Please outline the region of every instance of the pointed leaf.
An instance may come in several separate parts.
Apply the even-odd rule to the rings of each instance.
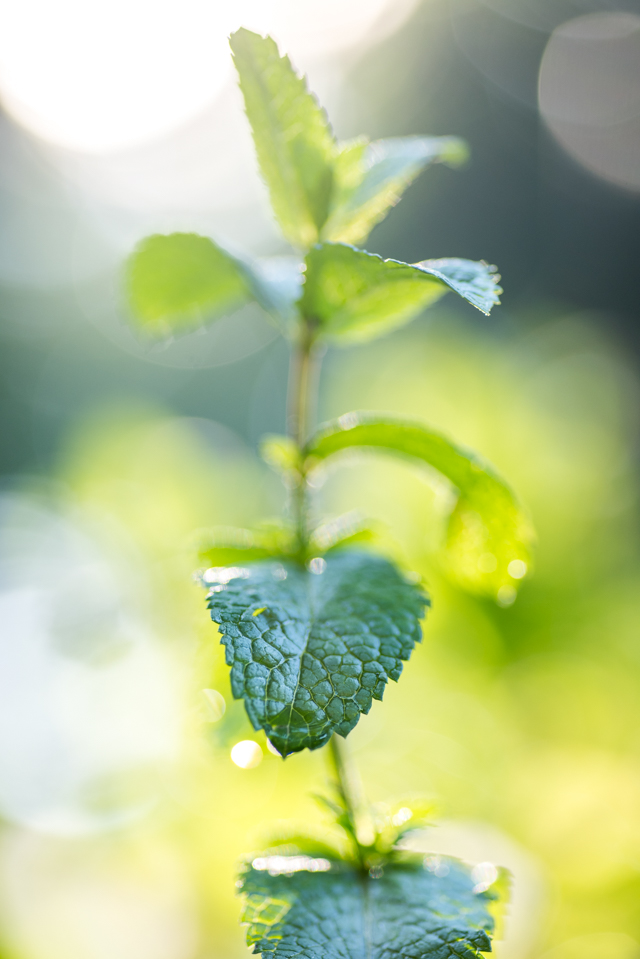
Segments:
[[[481,953],[491,951],[491,935],[495,924],[490,910],[496,893],[477,890],[469,866],[449,857],[420,858],[414,866],[386,866],[380,878],[370,878],[341,863],[322,858],[269,856],[257,858],[245,868],[240,880],[244,904],[241,921],[248,923],[247,942],[254,952],[273,959],[385,959],[452,959],[458,958],[481,959]]]
[[[320,338],[342,342],[362,341],[382,335],[406,323],[451,289],[485,313],[498,301],[499,289],[493,267],[467,260],[440,260],[411,265],[394,260],[388,260],[344,244],[324,243],[313,248],[306,257],[306,274],[300,306],[304,315],[318,324]]]
[[[460,165],[467,159],[467,150],[463,140],[455,137],[427,137],[412,136],[379,140],[368,144],[365,140],[357,140],[343,145],[336,159],[334,171],[334,190],[330,215],[321,233],[324,239],[349,243],[363,242],[374,227],[400,199],[403,192],[428,165],[435,162],[442,162],[452,166]]]
[[[333,162],[336,146],[324,112],[307,88],[306,80],[295,73],[288,57],[280,57],[277,46],[270,37],[264,38],[243,28],[231,35],[230,41],[261,170],[269,192],[274,213],[285,236],[295,246],[306,249],[315,242],[328,214],[332,188]]]
[[[373,698],[381,699],[388,678],[396,681],[421,634],[420,621],[428,601],[419,588],[406,582],[396,568],[385,559],[362,552],[346,551],[310,562],[308,570],[296,563],[259,563],[245,567],[234,580],[214,586],[207,597],[212,619],[219,625],[230,671],[233,696],[244,699],[248,716],[256,729],[261,728],[282,756],[307,748],[315,749],[325,744],[334,731],[345,737],[357,723],[361,714],[369,711]]]
[[[246,274],[241,263],[208,238],[195,234],[176,233],[168,235],[152,235],[142,241],[128,260],[126,282],[129,305],[136,323],[144,331],[158,336],[189,331],[209,320],[214,320],[237,309],[252,298]]]
[[[529,518],[510,488],[488,463],[471,451],[455,444],[443,435],[420,424],[386,415],[363,413],[349,413],[323,427],[310,441],[306,450],[310,465],[341,450],[357,447],[380,449],[424,462],[448,479],[457,491],[457,500],[449,518],[445,552],[446,562],[452,575],[469,591],[495,596],[505,606],[515,598],[517,587],[530,566],[533,532]]]

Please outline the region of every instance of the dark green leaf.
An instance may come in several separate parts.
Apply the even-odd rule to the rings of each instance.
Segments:
[[[285,236],[295,246],[306,249],[316,241],[328,214],[332,188],[333,166],[336,145],[324,112],[307,88],[306,81],[295,73],[288,58],[280,56],[275,42],[244,29],[232,34],[230,41],[262,174],[269,190],[273,210]]]
[[[434,162],[443,162],[453,166],[461,164],[467,158],[467,150],[463,141],[455,137],[424,137],[412,136],[380,140],[369,143],[359,140],[343,145],[335,161],[334,174],[334,189],[330,216],[321,233],[324,239],[349,243],[363,242],[374,227],[399,200],[404,191],[426,166]]]
[[[262,856],[245,868],[240,880],[244,902],[242,921],[248,924],[247,941],[255,953],[275,959],[411,959],[480,959],[480,953],[491,951],[491,936],[494,926],[491,909],[494,892],[478,890],[468,867],[455,859],[441,857],[421,858],[412,866],[386,866],[380,878],[369,878],[341,863],[322,858]]]
[[[403,666],[421,636],[420,621],[428,601],[417,586],[407,583],[390,561],[364,552],[346,551],[311,561],[308,570],[295,563],[258,563],[236,571],[236,578],[212,587],[207,598],[212,618],[219,626],[230,670],[233,696],[244,699],[248,716],[256,729],[261,728],[282,756],[307,748],[314,749],[324,745],[335,731],[345,737],[357,723],[361,713],[368,713],[373,699],[381,699],[388,679],[398,680]]]
[[[304,315],[318,324],[320,338],[345,342],[362,341],[381,335],[406,323],[451,289],[487,314],[498,300],[499,289],[493,266],[466,260],[434,260],[412,265],[393,260],[388,260],[344,244],[324,243],[313,248],[306,257],[306,274],[300,306]]]
[[[357,447],[381,449],[424,462],[448,479],[457,491],[457,500],[449,518],[445,554],[447,566],[454,577],[469,591],[493,595],[505,606],[515,598],[515,589],[530,567],[533,532],[528,516],[505,481],[477,454],[455,444],[443,435],[420,424],[385,415],[362,413],[349,413],[326,425],[310,440],[306,451],[310,462],[323,459],[341,450]]]
[[[129,305],[137,325],[146,332],[161,336],[173,333],[186,332],[233,311],[252,298],[244,268],[241,263],[208,238],[195,234],[175,233],[168,235],[152,235],[142,241],[128,260],[126,281]]]

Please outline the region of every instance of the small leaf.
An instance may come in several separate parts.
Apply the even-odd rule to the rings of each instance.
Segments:
[[[338,549],[364,542],[369,542],[376,538],[376,530],[355,510],[320,525],[311,532],[309,548],[310,555],[322,554],[330,550]]]
[[[532,526],[526,513],[505,481],[475,453],[455,444],[443,435],[420,424],[386,415],[363,413],[349,413],[323,427],[309,442],[306,451],[310,465],[315,460],[322,460],[341,450],[357,447],[380,449],[424,462],[448,479],[457,491],[457,500],[449,518],[444,559],[450,573],[468,591],[495,596],[504,606],[515,598],[517,587],[531,565]]]
[[[455,137],[427,137],[411,136],[379,140],[368,144],[365,140],[357,140],[343,145],[335,161],[334,176],[334,192],[330,216],[321,233],[324,239],[349,243],[363,242],[374,227],[400,199],[403,192],[428,165],[435,162],[442,162],[456,167],[467,159],[467,150],[463,140]]]
[[[385,559],[361,552],[344,551],[310,563],[310,570],[292,562],[251,564],[238,573],[238,577],[214,587],[207,596],[212,619],[219,625],[231,675],[232,695],[244,699],[247,714],[256,729],[262,728],[281,755],[325,745],[334,731],[345,737],[357,723],[361,714],[369,711],[373,699],[381,699],[389,677],[396,681],[421,634],[420,623],[428,600],[417,586],[407,583],[395,567]]]
[[[269,192],[274,213],[285,236],[295,246],[306,249],[316,241],[328,214],[333,178],[333,160],[336,150],[335,142],[324,112],[307,88],[305,79],[296,74],[288,58],[280,56],[275,42],[242,28],[231,36],[230,41],[261,170]]]
[[[207,564],[209,568],[202,576],[206,585],[219,581],[215,572],[219,568],[257,561],[275,556],[290,555],[293,541],[292,535],[288,529],[279,525],[256,530],[252,530],[230,527],[218,527],[197,533],[197,543],[196,548],[200,561]],[[210,583],[206,578],[210,572]]]
[[[320,338],[342,342],[362,341],[382,335],[406,323],[451,289],[487,314],[498,300],[499,289],[493,267],[467,260],[438,260],[412,265],[393,260],[388,260],[344,244],[324,243],[313,248],[306,257],[306,274],[300,306],[304,316],[318,324]]]
[[[252,298],[246,274],[242,264],[210,239],[196,234],[176,233],[168,235],[152,235],[143,240],[128,260],[126,281],[129,305],[137,325],[144,331],[157,336],[186,332],[236,310]]]
[[[260,442],[260,454],[263,460],[273,469],[280,474],[286,477],[299,474],[301,467],[301,457],[299,447],[290,437],[277,434],[267,434]]]
[[[248,923],[247,941],[255,953],[274,959],[340,959],[362,957],[369,959],[452,959],[458,958],[481,959],[481,953],[490,951],[494,920],[489,909],[496,894],[491,891],[474,892],[474,881],[468,866],[452,858],[422,859],[409,866],[386,866],[377,870],[375,879],[336,861],[296,856],[287,857],[259,857],[245,867],[240,880],[244,904],[241,921]]]

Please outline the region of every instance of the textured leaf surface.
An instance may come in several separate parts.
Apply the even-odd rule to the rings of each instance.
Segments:
[[[323,427],[309,442],[306,452],[309,457],[321,460],[341,450],[357,447],[381,449],[424,462],[447,478],[457,490],[457,500],[449,518],[445,554],[449,570],[462,585],[471,591],[495,596],[502,601],[515,598],[515,588],[526,573],[531,561],[532,528],[527,515],[506,482],[477,454],[455,444],[445,436],[420,424],[378,414],[349,413]]]
[[[336,158],[334,174],[334,190],[330,216],[322,232],[323,239],[353,243],[363,242],[374,227],[399,200],[403,192],[424,169],[433,162],[443,162],[453,166],[459,165],[466,159],[467,151],[463,141],[455,137],[412,137],[381,139],[370,143],[360,140],[344,144]]]
[[[268,37],[264,38],[243,28],[232,35],[230,41],[262,174],[269,190],[273,210],[284,234],[292,244],[305,249],[315,243],[328,214],[333,178],[333,162],[336,146],[324,112],[307,88],[306,81],[295,73],[288,58],[280,56],[275,42]]]
[[[141,242],[129,259],[127,266],[127,291],[130,307],[138,326],[155,335],[186,332],[208,320],[213,320],[238,308],[252,298],[245,271],[239,262],[210,239],[196,234],[175,233],[167,235],[151,235]]]
[[[306,276],[300,303],[303,314],[319,324],[321,337],[342,342],[367,340],[383,334],[406,323],[448,291],[453,290],[486,314],[498,300],[499,288],[492,267],[466,260],[438,260],[412,265],[393,260],[388,260],[344,244],[324,243],[313,248],[306,257]]]
[[[236,572],[239,578],[214,586],[207,597],[212,619],[219,625],[231,674],[233,696],[244,699],[247,713],[255,728],[262,728],[281,755],[325,745],[334,731],[345,737],[372,705],[372,699],[381,699],[387,679],[398,680],[405,661],[421,637],[420,620],[428,601],[419,588],[406,582],[396,568],[383,558],[362,552],[344,551],[310,564],[315,573],[293,563],[256,563]]]
[[[439,858],[434,872],[422,866],[387,867],[380,878],[372,879],[334,862],[296,857],[290,862],[296,873],[270,875],[269,870],[277,873],[287,868],[283,856],[280,860],[265,858],[253,860],[261,869],[248,865],[241,879],[245,905],[242,920],[248,923],[247,940],[254,952],[277,959],[440,959],[479,958],[481,952],[491,951],[490,935],[495,925],[490,910],[492,892],[475,892],[469,868],[456,860]]]

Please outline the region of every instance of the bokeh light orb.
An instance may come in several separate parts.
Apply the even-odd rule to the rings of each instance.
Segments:
[[[550,37],[541,62],[539,77],[539,107],[547,126],[568,153],[591,172],[619,186],[640,192],[640,15],[623,12],[590,14],[573,19],[559,26]]]
[[[3,0],[0,4],[0,97],[4,106],[23,126],[55,145],[90,154],[117,152],[163,136],[191,120],[213,102],[231,76],[232,68],[227,36],[241,26],[272,34],[290,54],[312,59],[342,50],[370,36],[372,40],[397,26],[415,5],[415,0],[236,0],[232,4],[219,0],[90,0],[23,0],[19,3]]]
[[[231,750],[231,758],[233,763],[240,768],[245,769],[249,769],[254,768],[259,765],[262,760],[263,756],[262,750],[259,744],[252,740],[244,740],[235,744]]]

